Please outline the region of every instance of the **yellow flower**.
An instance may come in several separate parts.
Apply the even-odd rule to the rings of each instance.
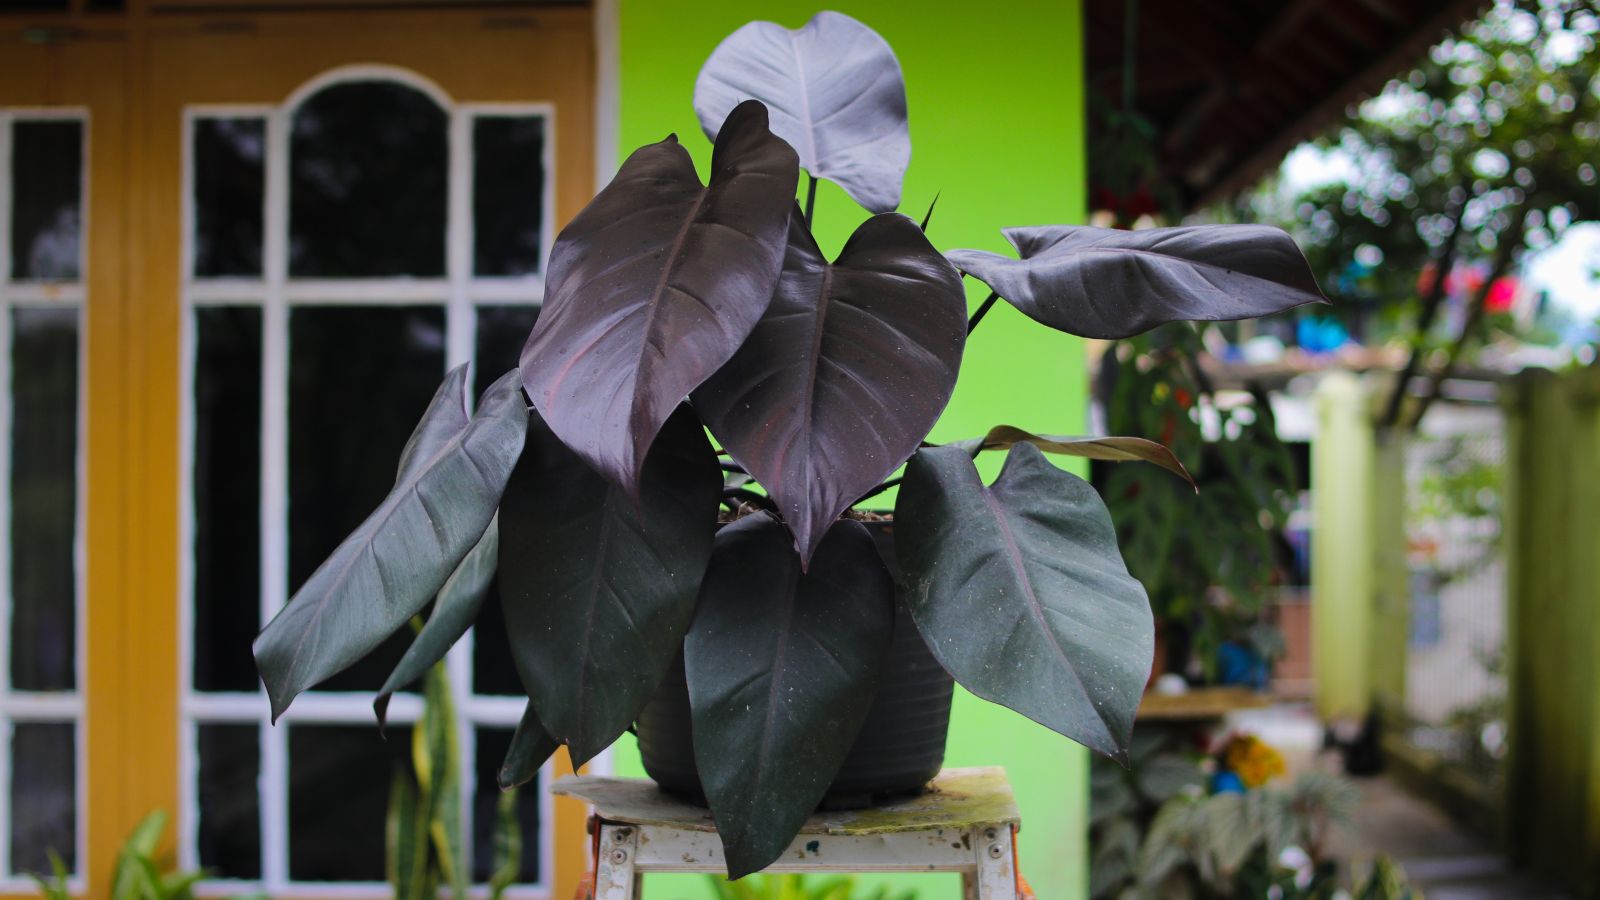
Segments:
[[[1274,748],[1252,735],[1240,735],[1231,739],[1224,748],[1223,757],[1224,767],[1238,775],[1247,788],[1256,788],[1286,773],[1286,767],[1282,756]]]

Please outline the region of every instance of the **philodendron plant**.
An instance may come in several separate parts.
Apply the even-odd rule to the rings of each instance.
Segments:
[[[707,182],[674,136],[638,149],[556,239],[545,276],[545,304],[516,369],[495,381],[469,414],[465,370],[451,371],[403,451],[394,491],[306,582],[254,644],[275,718],[302,692],[366,655],[432,602],[431,614],[376,703],[420,676],[475,620],[491,578],[498,578],[516,666],[530,699],[500,778],[505,786],[525,782],[560,744],[580,766],[629,729],[680,652],[687,670],[696,763],[735,878],[770,864],[825,794],[873,700],[899,597],[939,662],[965,687],[1103,753],[1123,757],[1153,649],[1151,612],[1143,589],[1126,571],[1105,506],[1087,483],[1047,461],[1046,454],[1153,462],[1185,474],[1162,446],[1133,438],[1050,438],[1003,426],[971,441],[934,446],[924,442],[953,392],[967,336],[999,297],[1047,327],[1094,338],[1123,338],[1167,321],[1239,319],[1321,300],[1305,259],[1283,232],[1252,226],[1186,227],[1129,232],[1060,225],[1006,229],[1017,256],[933,247],[918,222],[896,212],[911,149],[900,65],[882,37],[849,16],[824,11],[798,31],[759,21],[734,32],[708,59],[696,85],[695,109],[714,145]],[[870,212],[836,259],[826,259],[809,230],[817,178],[832,180]],[[889,573],[857,509],[899,481],[892,531],[899,571]],[[1008,451],[999,478],[985,485],[973,459],[986,450]],[[969,320],[963,276],[985,282],[992,292]],[[797,201],[800,168],[809,174],[804,208]]]

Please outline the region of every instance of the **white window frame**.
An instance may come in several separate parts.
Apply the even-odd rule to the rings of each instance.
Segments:
[[[88,846],[88,797],[86,696],[86,574],[85,553],[87,413],[87,296],[90,192],[89,173],[90,120],[88,108],[75,106],[0,107],[0,480],[0,618],[0,796],[7,800],[0,808],[0,892],[33,892],[37,889],[29,877],[12,873],[10,803],[13,722],[70,723],[74,728],[75,854],[69,885],[76,894],[87,890],[84,875]],[[11,562],[9,479],[11,475],[12,310],[19,308],[74,308],[78,314],[78,372],[74,551],[74,689],[69,692],[12,691],[10,686]],[[79,249],[78,276],[73,282],[11,280],[12,146],[14,122],[59,121],[76,121],[81,125]]]
[[[549,103],[469,103],[452,100],[438,85],[408,70],[380,65],[352,65],[329,70],[301,86],[280,105],[191,105],[184,109],[182,179],[182,361],[180,513],[180,780],[179,859],[184,869],[198,868],[198,727],[203,724],[256,724],[261,738],[261,880],[214,879],[199,883],[197,893],[213,897],[260,889],[275,897],[389,898],[391,890],[384,882],[291,882],[288,867],[288,734],[286,726],[312,723],[374,725],[371,692],[308,691],[272,726],[265,692],[200,692],[193,689],[194,390],[197,342],[194,310],[206,306],[247,305],[262,309],[261,623],[269,621],[288,599],[288,315],[290,307],[439,304],[446,316],[446,369],[473,360],[478,306],[536,304],[543,299],[543,273],[554,240],[555,108]],[[445,278],[290,279],[288,274],[289,136],[293,114],[306,99],[335,84],[387,80],[429,95],[449,116]],[[543,225],[538,272],[521,278],[473,276],[472,189],[472,126],[477,117],[539,116],[545,119]],[[263,214],[263,272],[260,278],[194,278],[194,124],[201,118],[264,119],[266,148]],[[470,848],[475,780],[475,726],[514,728],[523,714],[524,698],[471,693],[473,632],[468,632],[445,657],[457,712],[462,766],[461,817]],[[539,776],[541,834],[523,839],[539,841],[540,883],[510,887],[505,896],[514,900],[548,900],[552,891],[554,806],[547,790],[554,768],[548,761]],[[388,711],[389,721],[408,724],[419,720],[423,706],[419,694],[396,694]],[[487,897],[488,887],[474,886],[472,897]]]

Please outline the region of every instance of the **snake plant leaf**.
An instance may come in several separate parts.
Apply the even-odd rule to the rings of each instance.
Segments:
[[[552,756],[561,745],[543,726],[531,700],[526,706],[523,714],[513,734],[506,757],[498,773],[498,785],[503,790],[512,790],[518,788],[532,780],[546,761]]]
[[[498,530],[496,521],[492,520],[488,529],[441,588],[428,619],[380,690],[374,702],[374,709],[381,732],[386,723],[386,712],[393,693],[423,677],[434,664],[439,662],[475,621],[485,601],[496,572],[498,549]]]
[[[931,429],[953,392],[966,336],[966,302],[958,273],[931,245],[912,219],[890,212],[870,218],[858,228],[834,263],[826,261],[799,214],[791,215],[789,246],[778,288],[765,315],[733,358],[694,394],[695,407],[728,452],[768,490],[793,535],[803,566],[808,564],[820,540],[845,509],[904,463]]]
[[[536,421],[500,507],[500,594],[516,668],[546,730],[568,746],[575,765],[582,765],[613,742],[634,722],[674,659],[690,621],[710,552],[723,483],[720,467],[698,418],[684,405],[665,424],[646,461],[638,504],[603,478]]]
[[[694,751],[705,794],[718,825],[731,879],[765,868],[780,855],[821,800],[852,745],[873,700],[894,619],[894,586],[869,532],[858,522],[840,519],[823,539],[808,571],[803,572],[784,526],[765,512],[745,517],[720,530],[684,652],[691,705]]]
[[[795,31],[767,21],[752,22],[735,31],[714,50],[699,73],[694,92],[694,106],[707,135],[715,138],[726,114],[740,102],[753,97],[771,109],[773,131],[799,151],[800,163],[811,175],[837,183],[859,203],[874,213],[897,209],[911,153],[905,87],[901,68],[889,44],[871,28],[844,14],[824,10]]]
[[[1057,225],[1003,229],[1003,233],[1019,253],[1019,260],[980,250],[956,250],[946,254],[959,269],[977,278],[1026,315],[1052,328],[1089,338],[1121,339],[1172,321],[1225,321],[1268,315],[1310,303],[1326,303],[1305,257],[1288,234],[1277,228],[1258,225],[1212,225],[1126,230]]]
[[[448,676],[442,663],[430,667],[425,676],[423,714],[412,733],[413,762],[429,841],[433,847],[432,862],[454,900],[465,900],[469,875],[462,829],[459,728]]]
[[[996,425],[983,437],[951,442],[949,446],[957,446],[974,456],[983,451],[1009,448],[1018,443],[1029,443],[1048,453],[1105,461],[1144,461],[1160,467],[1182,478],[1198,490],[1195,480],[1170,449],[1160,443],[1141,438],[1121,436],[1093,437],[1072,437],[1035,434],[1010,425]]]
[[[544,307],[520,357],[524,382],[531,400],[554,432],[597,471],[635,497],[648,448],[675,407],[734,354],[769,304],[782,266],[788,221],[798,178],[795,151],[768,130],[766,108],[754,101],[741,104],[729,114],[714,149],[709,184],[702,186],[688,152],[672,137],[633,152],[614,178],[557,237],[551,256]]]
[[[1093,749],[1123,759],[1153,654],[1153,619],[1144,588],[1128,572],[1119,551],[1111,518],[1090,484],[1050,463],[1041,450],[1028,442],[1011,447],[1001,473],[992,485],[984,486],[970,456],[957,446],[922,449],[909,462],[896,507],[895,547],[911,614],[934,654],[957,681],[978,696],[1006,706]]]
[[[419,794],[408,772],[397,766],[393,772],[385,823],[386,845],[386,878],[397,900],[420,900],[429,896],[430,889],[436,895],[435,887],[427,876],[427,863],[430,847],[427,818],[420,808]]]
[[[521,452],[529,418],[516,372],[506,373],[486,391],[477,413],[454,433],[437,426],[432,417],[442,414],[459,423],[464,415],[466,377],[464,367],[450,373],[413,437],[394,490],[312,575],[255,640],[253,649],[276,720],[300,692],[335,674],[370,652],[432,599],[489,526],[511,470]]]

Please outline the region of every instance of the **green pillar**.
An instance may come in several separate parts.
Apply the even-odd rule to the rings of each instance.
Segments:
[[[1313,526],[1312,537],[1312,599],[1313,665],[1316,683],[1316,709],[1324,719],[1359,717],[1367,713],[1372,693],[1370,636],[1373,632],[1374,546],[1372,534],[1375,460],[1374,433],[1367,390],[1354,374],[1334,371],[1321,380],[1316,393],[1318,428],[1312,451]]]
[[[882,34],[894,48],[905,72],[913,150],[902,210],[920,219],[936,195],[940,196],[928,235],[941,250],[968,247],[1010,252],[999,230],[1012,225],[1083,222],[1086,216],[1085,128],[1081,0],[1035,3],[986,10],[963,0],[849,0],[823,5],[786,0],[618,0],[619,161],[636,147],[675,132],[705,170],[710,151],[692,111],[692,88],[699,66],[721,39],[750,19],[767,19],[795,29],[821,9],[832,8],[856,17]],[[1042,898],[1073,900],[1087,893],[1087,751],[1012,712],[958,692],[947,757],[948,766],[1004,765],[1017,789],[1024,823],[1020,843],[1022,871]],[[958,389],[933,438],[942,440],[981,435],[992,425],[1004,423],[1048,433],[1081,433],[1086,422],[1087,383],[1080,340],[1044,329],[1002,303],[985,320],[969,344]],[[831,184],[823,183],[817,202],[816,229],[821,248],[832,255],[867,214]],[[957,900],[959,880],[946,874],[894,877],[892,884],[918,887],[920,900]],[[705,898],[703,878],[646,879],[650,900]],[[623,739],[613,756],[618,774],[642,774],[631,739]],[[983,463],[989,477],[998,470],[999,455]],[[974,306],[984,293],[969,284],[969,300]]]
[[[1508,393],[1508,445],[1506,534],[1510,715],[1508,775],[1509,835],[1518,860],[1557,878],[1585,898],[1600,897],[1600,371],[1589,369],[1562,376],[1531,370],[1518,378]]]

